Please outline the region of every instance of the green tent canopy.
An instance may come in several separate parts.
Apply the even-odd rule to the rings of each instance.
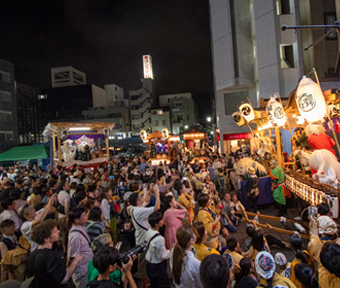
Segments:
[[[1,154],[0,155],[0,162],[7,161],[17,161],[23,160],[44,159],[48,159],[49,157],[49,147],[43,146],[21,146],[19,147],[15,147]]]

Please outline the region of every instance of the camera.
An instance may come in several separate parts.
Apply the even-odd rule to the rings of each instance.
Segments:
[[[147,248],[147,244],[145,240],[143,243],[131,249],[123,254],[122,253],[119,257],[120,262],[119,260],[120,267],[122,262],[123,263],[125,264],[128,263],[129,259],[129,257],[132,257],[134,255],[138,256],[137,255],[144,252]]]
[[[215,220],[217,216],[215,213],[211,213],[212,218]]]

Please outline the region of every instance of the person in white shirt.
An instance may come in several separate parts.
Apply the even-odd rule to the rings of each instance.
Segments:
[[[4,220],[10,220],[14,221],[15,225],[15,229],[17,232],[20,228],[22,224],[22,222],[21,220],[14,209],[15,205],[15,201],[14,198],[10,197],[6,197],[8,198],[4,198],[1,202],[1,205],[4,210],[0,215],[0,223]]]
[[[74,172],[73,175],[73,179],[69,181],[76,182],[78,185],[81,184],[80,177],[81,179],[82,173],[80,170],[78,170]]]
[[[33,252],[39,245],[32,240],[31,237],[32,233],[32,229],[38,224],[42,222],[46,217],[49,212],[51,207],[55,201],[57,196],[58,195],[54,194],[50,197],[49,201],[45,207],[41,210],[38,210],[42,212],[37,215],[35,208],[27,204],[23,206],[22,207],[19,211],[19,215],[27,220],[22,224],[21,229],[20,229],[23,236],[28,240],[31,245],[31,252]]]
[[[203,288],[200,278],[200,272],[199,274],[200,266],[201,262],[195,257],[192,251],[193,244],[195,244],[197,237],[194,231],[192,226],[189,224],[184,224],[183,226],[179,227],[176,233],[177,243],[174,248],[171,252],[170,261],[170,268],[173,274],[174,284],[176,288]]]
[[[167,264],[166,259],[170,258],[170,251],[166,249],[164,237],[162,237],[158,231],[164,224],[163,216],[161,212],[155,211],[148,217],[148,221],[151,227],[147,232],[145,236],[145,241],[146,239],[148,249],[145,258],[147,262],[146,267],[146,271],[150,281],[150,288],[170,288],[170,284],[167,269]]]
[[[150,227],[148,220],[149,215],[155,211],[158,211],[160,208],[160,201],[159,190],[158,185],[154,184],[149,184],[144,189],[144,193],[143,198],[139,193],[135,192],[132,193],[129,198],[129,203],[132,205],[127,207],[127,211],[130,216],[131,214],[132,221],[135,227],[135,231],[136,245],[142,244],[145,240],[145,236]],[[145,258],[146,252],[138,254],[138,271],[143,282],[142,287],[147,287],[147,281],[148,279],[146,271],[146,263]],[[152,192],[156,197],[156,201],[154,207],[144,207],[149,204]]]

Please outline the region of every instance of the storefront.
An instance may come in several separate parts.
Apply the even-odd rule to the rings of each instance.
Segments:
[[[232,152],[234,152],[244,147],[252,147],[251,143],[252,139],[252,135],[249,131],[245,133],[239,133],[223,134],[223,140],[224,150],[227,155]],[[217,140],[221,143],[220,139],[220,135],[218,132],[217,136]]]

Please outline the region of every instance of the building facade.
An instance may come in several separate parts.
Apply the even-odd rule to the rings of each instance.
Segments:
[[[172,131],[172,127],[170,111],[170,107],[161,107],[157,108],[153,108],[151,111],[151,117],[152,127],[152,131],[159,130],[157,131],[161,132],[163,128],[167,128],[170,131]]]
[[[154,80],[150,78],[142,78],[143,87],[137,90],[129,91],[130,110],[131,116],[131,130],[133,135],[139,135],[141,128],[148,132],[152,132],[151,109],[153,106],[157,106],[157,99],[155,93],[154,84]]]
[[[51,69],[51,78],[52,88],[69,86],[84,85],[86,84],[86,77],[85,73],[80,71],[76,69],[71,66],[65,66],[63,67],[55,67]]]
[[[120,87],[114,84],[105,85],[105,99],[101,99],[100,104],[101,102],[102,106],[94,106],[86,110],[82,110],[82,114],[85,118],[84,122],[94,122],[98,121],[102,122],[115,123],[115,125],[110,133],[110,137],[114,137],[116,138],[123,139],[130,136],[131,125],[130,120],[130,110],[129,103],[128,99],[124,99],[124,90]],[[93,102],[96,102],[93,97]]]
[[[15,91],[14,70],[14,65],[11,63],[0,59],[0,153],[4,152],[18,145],[18,125],[17,104],[17,100]]]
[[[102,99],[106,99],[105,90],[92,84],[88,84],[84,85],[72,86],[46,89],[42,90],[38,98],[38,105],[44,125],[46,125],[50,122],[57,121],[59,122],[64,121],[72,121],[76,122],[84,119],[82,111],[94,106],[93,99],[94,98],[98,97],[97,102],[102,102]]]
[[[43,138],[42,133],[44,129],[44,126],[41,120],[41,116],[38,110],[38,99],[40,94],[40,89],[29,86],[21,83],[15,82],[16,95],[17,99],[18,119],[18,124],[19,144],[43,143]]]
[[[300,24],[299,2],[304,1],[283,0],[210,0],[210,8],[213,56],[213,64],[217,121],[220,132],[220,144],[221,152],[230,152],[232,135],[238,134],[248,137],[249,128],[245,127],[238,127],[231,118],[231,114],[236,111],[241,103],[250,101],[254,107],[258,107],[260,98],[266,99],[278,92],[281,97],[288,97],[289,93],[297,86],[298,81],[304,72],[301,37],[299,32],[292,30],[281,31],[280,27],[284,24],[291,26]]]
[[[197,107],[193,99],[191,93],[180,93],[176,94],[159,95],[159,101],[160,107],[169,107],[170,111],[171,123],[168,128],[173,134],[181,134],[192,125],[196,124],[197,120]]]

